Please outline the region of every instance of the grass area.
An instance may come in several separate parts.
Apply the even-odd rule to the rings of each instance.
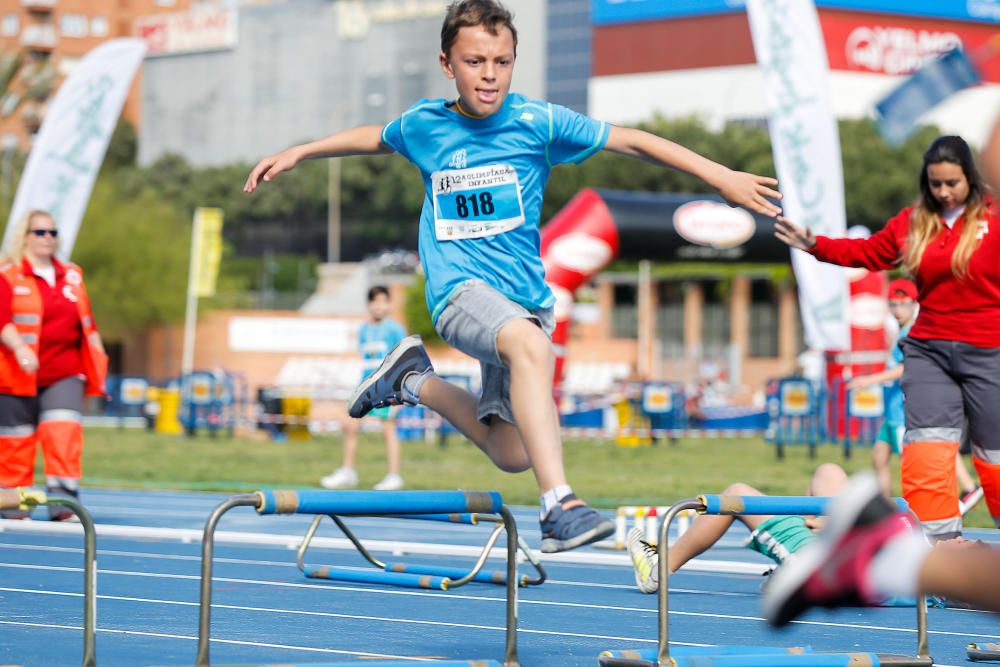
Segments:
[[[771,495],[803,495],[817,462],[836,461],[852,472],[868,467],[868,450],[859,450],[845,463],[838,447],[821,447],[816,461],[809,460],[805,447],[790,447],[784,461],[776,461],[773,448],[758,438],[738,439],[687,439],[651,447],[622,448],[601,440],[567,440],[565,447],[567,474],[576,492],[595,506],[610,508],[626,504],[668,504],[684,497],[720,491],[732,482],[743,481]],[[275,442],[248,438],[167,436],[139,430],[87,429],[84,451],[84,486],[140,487],[243,492],[266,487],[318,487],[318,479],[340,464],[341,446],[339,437],[320,437],[307,441]],[[498,471],[477,448],[461,438],[452,437],[445,447],[421,442],[404,444],[403,475],[409,489],[495,489],[502,492],[507,503],[537,505],[538,493],[531,473],[509,474]],[[369,488],[385,474],[384,449],[377,435],[363,434],[357,459],[361,488]],[[993,525],[981,503],[967,518],[966,525],[982,527]]]

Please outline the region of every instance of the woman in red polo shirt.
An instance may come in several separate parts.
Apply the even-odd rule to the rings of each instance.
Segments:
[[[92,314],[79,266],[55,259],[58,232],[52,216],[38,209],[27,214],[14,229],[0,263],[0,449],[0,487],[32,486],[37,442],[42,445],[48,493],[76,497],[81,476],[82,432],[81,415],[84,395],[103,395],[107,360]],[[50,519],[65,520],[76,517],[64,508],[50,507]],[[3,518],[29,518],[26,512],[7,510]]]
[[[941,540],[960,535],[961,519],[954,462],[966,417],[973,444],[973,458],[991,515],[1000,526],[1000,300],[1000,223],[994,203],[987,195],[969,147],[959,136],[943,136],[934,141],[925,154],[919,178],[920,195],[915,204],[902,210],[869,239],[834,239],[817,235],[780,217],[776,223],[776,237],[792,247],[812,253],[819,261],[874,270],[905,268],[913,277],[918,289],[919,314],[902,346],[904,353],[905,430],[901,473],[903,493],[927,533]]]

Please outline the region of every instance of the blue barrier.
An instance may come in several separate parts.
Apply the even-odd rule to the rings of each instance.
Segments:
[[[741,496],[722,494],[708,494],[697,497],[704,507],[698,512],[711,515],[822,515],[832,498],[816,496]],[[897,508],[902,511],[908,511],[909,507],[904,498],[894,498]]]
[[[427,410],[424,406],[420,405],[415,406],[403,405],[398,410],[396,414],[397,433],[400,439],[405,442],[414,441],[421,441],[425,439],[425,425]]]
[[[845,459],[850,457],[853,448],[860,446],[870,447],[874,444],[884,419],[884,389],[880,386],[865,390],[849,390],[841,379],[835,377],[829,392],[832,398],[843,396],[842,405],[833,404],[837,409],[831,409],[831,416],[835,421],[830,431],[840,435]]]
[[[477,491],[340,491],[297,490],[265,490],[256,492],[259,501],[256,506],[258,514],[329,514],[362,516],[369,515],[441,514],[475,512],[496,514],[500,512],[502,500],[500,493]]]
[[[204,429],[214,436],[220,430],[227,430],[232,436],[236,421],[236,406],[245,400],[245,385],[240,375],[222,372],[194,371],[179,378],[181,398],[181,408],[179,414],[179,419],[187,434],[192,435],[200,429]]]
[[[690,426],[686,406],[686,396],[683,386],[679,383],[650,383],[643,386],[641,412],[649,418],[651,431],[667,431],[679,434]]]
[[[824,440],[822,387],[803,377],[787,377],[768,384],[768,406],[769,422],[766,438],[775,445],[777,458],[783,459],[785,445],[808,445],[810,458],[816,458],[816,446]]]

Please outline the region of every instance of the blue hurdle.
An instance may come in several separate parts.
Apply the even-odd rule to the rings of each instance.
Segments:
[[[658,648],[603,652],[598,660],[603,667],[627,667],[671,666],[684,667],[833,667],[863,665],[895,667],[931,667],[933,663],[929,653],[927,630],[927,596],[921,596],[916,602],[918,639],[916,656],[867,653],[822,653],[800,648],[720,647],[697,648],[693,653],[691,647],[669,647],[669,527],[675,516],[684,511],[693,510],[701,514],[718,515],[821,515],[832,498],[807,496],[794,497],[714,495],[686,499],[673,504],[665,515],[660,531],[658,548]],[[904,499],[898,498],[895,503],[902,510],[909,509]]]
[[[317,514],[307,531],[297,551],[296,565],[305,576],[311,578],[393,585],[417,588],[447,590],[459,587],[472,581],[502,585],[506,585],[506,573],[502,571],[483,572],[484,564],[504,529],[503,519],[495,514],[467,513],[438,514],[400,514],[386,515],[395,518],[435,521],[476,525],[483,521],[494,521],[494,527],[475,563],[470,569],[379,561],[374,557],[359,538],[353,533],[339,516],[334,514]],[[376,569],[368,571],[323,565],[310,565],[305,562],[306,554],[324,516],[328,516],[355,547],[361,556]],[[538,576],[520,575],[517,579],[518,586],[540,585],[547,579],[547,573],[537,557],[519,536],[518,547],[535,569]]]
[[[93,520],[88,511],[73,499],[60,496],[50,496],[39,490],[24,487],[11,489],[0,489],[0,510],[19,510],[28,511],[40,505],[63,506],[72,511],[80,520],[84,535],[84,642],[82,663],[84,667],[95,667],[96,660],[96,532]]]
[[[506,585],[506,642],[503,662],[489,661],[444,662],[435,664],[456,665],[502,665],[506,667],[518,667],[516,628],[517,624],[517,550],[524,543],[519,539],[515,520],[497,492],[475,491],[284,491],[263,491],[231,497],[216,507],[206,522],[202,546],[201,588],[197,665],[201,667],[210,665],[211,602],[214,537],[217,525],[224,514],[235,507],[245,506],[254,507],[259,514],[317,514],[310,529],[314,533],[319,520],[325,515],[337,522],[363,554],[368,552],[343,524],[339,516],[378,516],[415,518],[466,523],[478,521],[479,514],[498,518],[498,524],[480,560],[484,562],[501,531],[506,531],[506,571],[502,575]],[[390,570],[368,573],[354,571],[355,581],[412,585],[415,578],[427,580],[423,587],[448,588],[436,579],[452,581],[440,571],[448,568],[432,568],[434,573],[419,572],[412,566],[388,564]],[[299,549],[300,561],[308,543]],[[322,567],[316,569],[316,576],[328,576],[320,573]],[[365,663],[387,667],[388,663]],[[542,581],[545,572],[540,570]]]

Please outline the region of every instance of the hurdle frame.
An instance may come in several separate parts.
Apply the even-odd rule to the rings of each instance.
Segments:
[[[472,581],[483,583],[506,584],[505,573],[495,572],[479,576],[504,528],[503,519],[495,514],[479,513],[452,513],[437,515],[379,515],[388,518],[399,518],[417,520],[430,520],[476,526],[480,520],[495,521],[494,526],[472,568],[460,575],[451,568],[424,567],[418,568],[401,563],[385,563],[375,558],[363,543],[337,514],[316,514],[296,552],[296,566],[306,577],[316,579],[356,581],[355,579],[342,579],[337,576],[337,568],[325,566],[316,567],[305,564],[305,555],[324,517],[329,517],[344,535],[354,546],[360,555],[380,573],[401,573],[418,572],[422,574],[443,576],[442,589],[448,590],[460,587]],[[518,575],[517,585],[523,587],[540,585],[547,580],[547,573],[541,562],[519,535],[517,541],[519,550],[536,571],[538,576]],[[429,588],[421,583],[418,587]]]
[[[29,511],[41,505],[66,507],[78,517],[84,534],[84,597],[83,649],[82,666],[87,667],[96,667],[96,529],[92,518],[89,513],[79,502],[67,497],[49,495],[42,491],[29,488],[20,487],[12,489],[0,489],[0,510],[20,510]]]
[[[832,498],[807,496],[797,497],[752,497],[755,502],[771,502],[767,512],[758,511],[752,512],[745,511],[745,497],[725,494],[707,494],[692,498],[687,498],[671,505],[664,518],[657,547],[658,557],[658,641],[656,662],[652,662],[639,656],[625,657],[601,656],[599,660],[602,667],[634,667],[652,665],[666,666],[679,664],[670,657],[669,638],[669,582],[670,574],[668,564],[669,550],[668,537],[670,524],[679,513],[686,510],[693,510],[700,514],[727,515],[731,516],[757,514],[785,515],[822,514],[826,504]],[[879,664],[888,667],[932,667],[933,661],[930,655],[927,628],[927,600],[925,595],[920,595],[916,602],[917,624],[917,656],[878,654]],[[905,506],[905,502],[897,498],[897,505]],[[710,511],[709,502],[715,511]]]
[[[472,491],[437,492],[401,491],[325,491],[307,490],[300,492],[286,490],[282,491],[262,491],[234,496],[220,503],[213,511],[206,522],[202,543],[198,642],[196,662],[197,667],[209,667],[210,661],[211,607],[214,543],[217,524],[228,511],[241,506],[254,507],[259,514],[302,514],[393,517],[402,513],[388,508],[396,499],[413,497],[417,494],[453,500],[460,496],[465,505],[451,507],[441,506],[425,511],[408,511],[404,514],[432,514],[456,512],[480,512],[499,515],[506,533],[506,625],[503,667],[520,667],[517,650],[517,606],[518,601],[517,558],[519,540],[516,522],[513,515],[496,492]],[[373,509],[362,507],[356,499],[373,499],[378,501]],[[317,498],[332,504],[321,508],[315,507]],[[304,507],[300,507],[300,494],[306,498]],[[335,501],[344,502],[338,508]],[[499,503],[499,511],[492,509]]]

